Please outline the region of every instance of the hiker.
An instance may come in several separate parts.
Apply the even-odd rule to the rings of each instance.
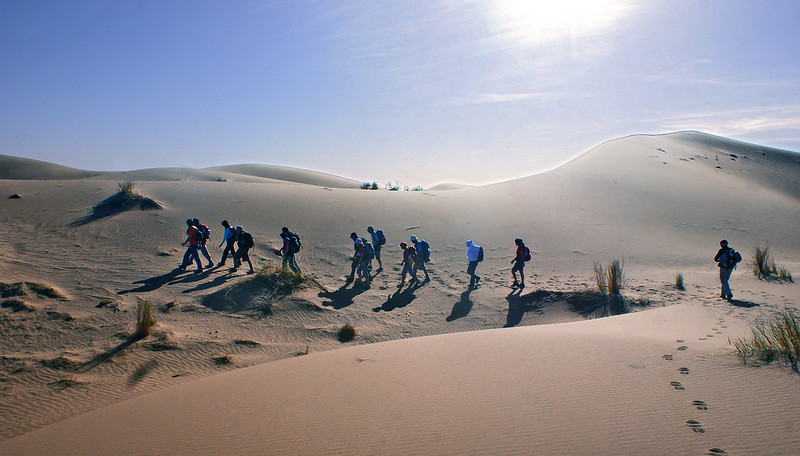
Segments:
[[[414,247],[409,247],[405,242],[401,242],[400,247],[403,251],[403,259],[401,263],[403,267],[401,275],[401,281],[397,288],[401,288],[405,283],[406,274],[410,274],[411,278],[410,285],[418,281],[413,266],[417,253]]]
[[[427,270],[425,264],[429,259],[430,248],[428,242],[424,240],[419,240],[416,235],[411,235],[410,240],[414,245],[416,255],[413,267],[416,276],[419,270],[425,271],[425,283],[429,282],[430,278]]]
[[[371,236],[374,253],[374,258],[378,261],[379,267],[375,272],[380,272],[383,270],[381,258],[380,254],[382,246],[386,243],[386,239],[382,229],[375,230],[373,226],[368,226],[367,229]]]
[[[250,248],[254,246],[253,238],[251,234],[243,230],[243,226],[236,226],[236,236],[238,247],[234,256],[234,267],[230,270],[234,272],[237,271],[239,266],[241,266],[243,260],[247,261],[250,268],[248,272],[250,274],[254,273],[254,269],[248,254]]]
[[[525,288],[524,279],[524,267],[526,262],[531,260],[530,250],[525,245],[521,238],[516,238],[515,243],[517,246],[515,258],[510,262],[515,265],[512,268],[512,273],[514,281],[511,288],[519,288],[520,290]],[[517,270],[520,275],[520,281],[517,280]]]
[[[371,280],[368,267],[370,259],[368,254],[367,243],[361,238],[355,238],[354,244],[356,247],[356,252],[354,256],[354,263],[358,263],[357,270],[357,275],[359,280],[364,279],[368,286]]]
[[[471,240],[466,241],[467,251],[466,255],[469,262],[467,273],[470,274],[470,288],[477,286],[481,278],[476,273],[477,264],[483,260],[483,249]]]
[[[354,244],[353,246],[354,250],[354,254],[351,261],[351,272],[347,282],[352,282],[355,276],[356,270],[359,264],[358,261],[358,252],[359,248],[355,241],[360,240],[360,237],[353,231],[350,236],[351,240],[353,240]]]
[[[283,244],[278,253],[283,257],[282,262],[282,270],[285,271],[290,268],[295,274],[300,274],[301,272],[294,256],[300,250],[299,237],[292,236],[294,233],[289,232],[287,228],[283,228],[287,231],[282,231],[280,235],[283,240]]]
[[[714,258],[714,260],[718,262],[718,266],[720,271],[721,293],[720,297],[724,299],[731,300],[733,296],[729,284],[729,280],[733,270],[738,262],[741,261],[741,255],[733,249],[728,246],[728,241],[724,239],[720,241],[720,249]]]
[[[193,221],[194,226],[198,228],[202,235],[202,239],[198,247],[201,254],[207,259],[208,263],[206,267],[211,269],[214,265],[213,261],[206,247],[206,244],[210,237],[210,229],[207,225],[201,224],[198,218],[194,218]]]
[[[218,248],[225,244],[227,244],[223,252],[222,257],[220,261],[217,266],[220,267],[225,265],[228,256],[230,253],[235,265],[235,250],[236,232],[234,228],[232,228],[227,220],[222,220],[221,225],[225,228],[223,238],[221,242],[218,246]]]
[[[200,245],[202,238],[202,233],[194,226],[192,218],[186,220],[187,228],[187,239],[180,245],[184,246],[189,245],[184,255],[182,262],[178,267],[183,271],[194,260],[197,265],[196,273],[200,273],[203,269],[201,261],[198,254],[198,246]]]

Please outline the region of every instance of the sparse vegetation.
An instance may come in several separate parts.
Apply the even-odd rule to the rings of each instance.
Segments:
[[[134,333],[134,337],[139,338],[147,337],[156,323],[151,314],[151,306],[149,302],[145,300],[139,299],[137,303],[136,322],[136,328]]]
[[[678,290],[683,291],[685,290],[684,282],[684,278],[682,273],[677,273],[675,279],[675,286]]]
[[[606,267],[596,262],[592,265],[597,289],[578,292],[566,293],[564,297],[573,311],[586,316],[594,315],[598,317],[628,313],[631,307],[646,307],[651,305],[650,299],[646,297],[632,299],[622,296],[621,291],[626,283],[624,272],[624,261],[615,259]]]
[[[624,269],[624,260],[613,259],[609,266],[604,268],[602,264],[594,262],[594,272],[596,284],[599,292],[603,294],[612,295],[618,295],[625,284]]]
[[[23,283],[20,282],[16,283],[0,283],[0,297],[4,298],[24,296],[27,294],[23,287]]]
[[[125,195],[131,195],[133,194],[134,182],[129,180],[130,181],[123,182],[118,184],[118,192]]]
[[[371,182],[373,183],[365,182],[361,184],[360,188],[366,190],[378,190],[379,188],[377,182]]]
[[[800,373],[800,367],[798,363],[800,359],[800,323],[794,313],[786,309],[781,313],[773,316],[769,320],[752,324],[752,338],[739,338],[733,343],[738,355],[745,363],[754,356],[761,362],[770,363],[776,360],[781,360],[790,366],[795,373]]]
[[[228,312],[256,311],[260,317],[271,315],[273,303],[301,289],[307,285],[307,280],[305,276],[273,267],[267,266],[249,278],[239,282],[232,286],[212,293],[202,298],[203,305],[214,310]]]
[[[396,181],[395,184],[390,183],[392,182],[387,182],[385,188],[391,191],[399,191],[400,189],[400,183]]]
[[[221,356],[212,358],[212,361],[218,366],[222,366],[229,365],[233,363],[233,360],[231,356],[226,354],[226,355]]]
[[[415,186],[411,188],[411,191],[424,191],[425,189],[421,186]]]
[[[41,297],[45,297],[55,299],[66,299],[64,296],[51,286],[39,283],[29,282],[25,282],[29,289]]]
[[[790,272],[783,267],[776,266],[775,262],[770,253],[768,244],[763,247],[758,246],[754,249],[750,264],[753,274],[757,277],[762,280],[780,282],[794,282]]]
[[[93,221],[112,216],[127,211],[136,209],[143,210],[155,210],[162,209],[161,204],[149,198],[134,193],[134,183],[130,181],[118,183],[118,192],[102,201],[93,207],[91,213],[87,216],[81,218],[72,223],[72,226],[79,226]]]
[[[340,342],[345,343],[350,341],[354,339],[356,335],[356,331],[354,327],[348,323],[348,324],[343,325],[340,329],[337,334],[337,338]]]

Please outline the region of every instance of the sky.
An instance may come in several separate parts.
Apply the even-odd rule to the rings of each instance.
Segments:
[[[522,177],[553,168],[610,139],[631,135],[697,130],[772,147],[800,151],[800,1],[678,0],[404,0],[228,0],[0,0],[0,154],[32,158],[88,170],[125,170],[166,167],[201,168],[226,164],[257,163],[311,169],[363,181],[428,187],[445,181],[479,185]]]

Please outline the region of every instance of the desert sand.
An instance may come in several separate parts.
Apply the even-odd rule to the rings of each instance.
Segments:
[[[119,172],[87,171],[0,155],[0,281],[21,296],[3,297],[0,361],[0,454],[328,454],[800,454],[800,377],[776,363],[760,367],[740,362],[730,342],[748,334],[751,323],[787,308],[798,309],[797,284],[759,281],[745,265],[754,247],[768,243],[777,263],[796,273],[800,268],[800,155],[696,132],[638,135],[609,141],[552,171],[479,188],[448,183],[423,192],[362,191],[357,181],[316,172],[258,165],[240,165],[206,169],[160,169]],[[219,260],[222,218],[251,232],[257,242],[251,256],[257,269],[277,267],[281,226],[300,233],[304,248],[297,256],[308,286],[285,297],[254,286],[254,276],[220,267],[197,274],[174,270],[182,257],[186,218],[197,217],[213,229],[209,251]],[[605,263],[624,258],[626,297],[650,304],[608,319],[573,311],[563,294],[594,288],[593,262]],[[384,267],[368,288],[347,282],[352,230],[365,237],[368,224],[385,230]],[[398,244],[415,234],[431,243],[430,283],[398,289],[401,253]],[[90,217],[90,210],[130,179],[136,192],[160,203],[162,210],[132,210],[106,217]],[[723,237],[746,258],[732,276],[733,301],[720,300],[715,254]],[[514,238],[522,237],[533,252],[523,291],[510,288]],[[152,303],[157,323],[151,336],[129,344],[139,299]],[[468,238],[485,248],[486,260],[479,265],[480,287],[469,290],[465,253]],[[340,343],[335,334],[346,322],[358,331],[354,341]],[[684,275],[686,290],[675,289],[677,273]]]

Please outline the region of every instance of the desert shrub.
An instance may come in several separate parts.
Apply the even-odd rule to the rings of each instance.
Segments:
[[[599,292],[603,294],[614,295],[618,295],[625,284],[624,271],[624,260],[615,259],[606,267],[595,261],[593,265],[594,269],[595,281]]]
[[[280,268],[266,266],[255,274],[231,286],[212,293],[201,298],[202,304],[207,307],[217,311],[230,312],[254,312],[262,317],[271,315],[273,303],[305,287],[310,280],[300,274],[296,274],[290,271],[284,271]]]
[[[790,272],[783,267],[777,266],[770,252],[768,244],[763,247],[757,246],[753,251],[750,266],[753,274],[761,280],[781,282],[793,282]]]
[[[757,357],[760,361],[768,363],[778,359],[783,361],[791,367],[795,373],[800,373],[798,363],[800,359],[800,323],[793,312],[786,310],[781,313],[774,315],[768,320],[754,323],[751,328],[752,334],[751,338],[739,338],[733,343],[738,355],[744,362],[753,357]]]
[[[685,290],[684,282],[684,278],[682,273],[677,273],[675,279],[675,286],[677,289],[682,291]]]
[[[337,334],[337,339],[343,343],[348,342],[354,339],[356,335],[356,331],[354,327],[349,324],[344,324],[340,329]]]
[[[149,335],[153,326],[154,326],[156,322],[153,318],[151,312],[151,306],[149,302],[140,298],[137,303],[136,322],[136,328],[134,333],[134,337],[143,338]]]
[[[130,181],[123,182],[118,184],[118,192],[125,195],[131,195],[133,194],[134,182],[129,180]]]
[[[364,190],[365,189],[370,189],[371,185],[369,182],[364,182],[360,185],[360,189]]]
[[[421,186],[415,186],[411,188],[411,191],[424,191],[424,188]]]
[[[221,366],[233,364],[233,360],[231,356],[226,354],[226,355],[221,356],[212,358],[212,360],[217,366]]]

